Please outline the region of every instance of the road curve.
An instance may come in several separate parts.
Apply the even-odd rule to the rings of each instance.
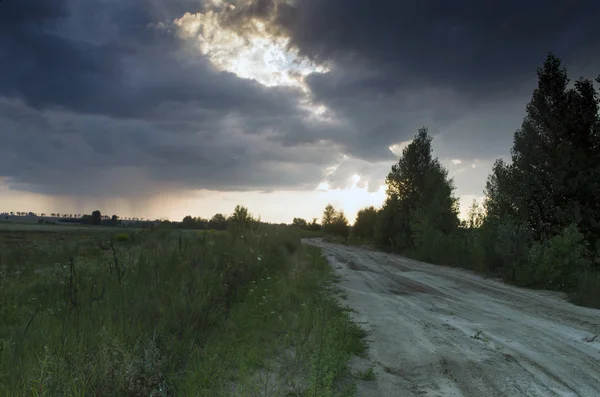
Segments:
[[[328,243],[320,239],[307,239],[306,243],[320,247],[325,257],[342,278],[340,286],[347,291],[346,303],[357,311],[356,320],[367,322],[366,328],[372,328],[370,353],[377,380],[360,382],[358,396],[471,396],[475,397],[516,396],[600,396],[600,311],[571,305],[555,293],[522,289],[460,269],[428,264],[395,255]]]

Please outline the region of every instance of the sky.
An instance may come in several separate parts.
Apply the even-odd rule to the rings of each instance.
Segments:
[[[291,222],[293,217],[319,218],[327,202],[345,211],[350,220],[361,207],[381,205],[385,197],[385,177],[401,152],[422,125],[432,134],[434,153],[448,169],[464,211],[474,199],[481,200],[486,179],[496,158],[509,159],[513,133],[519,128],[536,82],[536,69],[551,51],[560,57],[573,79],[583,76],[594,79],[600,72],[600,3],[596,0],[567,1],[509,0],[498,3],[469,0],[377,1],[315,0],[3,0],[0,9],[0,211],[89,213],[96,208],[109,215],[179,220],[186,215],[209,217],[217,212],[230,213],[236,204],[246,205],[253,214],[268,222]]]

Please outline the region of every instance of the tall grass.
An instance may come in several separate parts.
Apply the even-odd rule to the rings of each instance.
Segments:
[[[283,381],[290,365],[298,370],[291,377],[298,380],[298,395],[335,395],[341,392],[337,384],[346,374],[345,365],[352,354],[364,351],[361,332],[326,289],[332,279],[329,267],[314,249],[301,247],[297,232],[271,227],[261,227],[220,233],[172,232],[168,231],[142,232],[127,238],[101,234],[34,234],[0,240],[0,394],[8,396],[105,396],[109,395],[152,396],[283,395],[291,386]],[[273,387],[260,376],[277,379]]]

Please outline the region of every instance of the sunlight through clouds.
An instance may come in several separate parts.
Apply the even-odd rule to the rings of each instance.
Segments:
[[[282,37],[276,37],[268,32],[264,22],[253,19],[247,22],[251,27],[246,34],[241,34],[230,28],[224,27],[219,19],[220,11],[209,10],[204,13],[187,13],[173,22],[179,29],[180,36],[186,38],[195,38],[200,52],[208,57],[215,67],[222,70],[231,72],[242,78],[253,79],[266,86],[291,86],[300,87],[305,93],[309,91],[303,81],[304,76],[314,72],[326,72],[327,68],[316,65],[300,57],[296,50],[288,48],[290,38]]]
[[[271,34],[263,21],[255,19],[244,20],[243,29],[232,27],[223,22],[225,13],[235,10],[235,6],[221,1],[214,0],[209,10],[195,14],[187,13],[174,21],[180,37],[193,40],[200,53],[208,58],[217,69],[234,73],[240,78],[253,79],[265,86],[288,86],[300,89],[304,94],[299,100],[297,106],[308,111],[308,117],[324,122],[331,123],[337,122],[331,111],[322,104],[312,103],[310,89],[304,82],[304,77],[312,73],[323,73],[328,71],[327,67],[315,64],[299,56],[297,50],[289,48],[289,38]],[[346,186],[332,185],[328,178],[338,170],[340,163],[323,170],[324,179],[310,194],[343,209],[352,221],[357,211],[361,208],[372,205],[380,207],[385,198],[385,187],[381,186],[377,189],[369,189],[368,178],[363,181],[358,173],[351,174]],[[401,154],[402,149],[410,142],[402,142],[389,148],[394,153]],[[347,155],[340,153],[342,163],[348,159]]]

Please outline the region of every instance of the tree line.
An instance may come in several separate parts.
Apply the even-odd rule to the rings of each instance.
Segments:
[[[514,136],[510,162],[496,161],[486,183],[483,206],[473,203],[466,220],[459,220],[458,199],[454,196],[455,186],[447,171],[432,153],[431,139],[426,128],[420,129],[386,177],[386,198],[381,210],[371,207],[360,210],[351,230],[330,205],[323,214],[323,229],[327,233],[373,244],[384,250],[401,253],[430,262],[465,267],[499,276],[518,285],[567,291],[581,303],[600,306],[600,125],[599,106],[600,92],[595,89],[593,81],[581,77],[571,85],[566,70],[555,55],[549,54],[542,66],[537,69],[538,83],[526,108],[526,116]]]

